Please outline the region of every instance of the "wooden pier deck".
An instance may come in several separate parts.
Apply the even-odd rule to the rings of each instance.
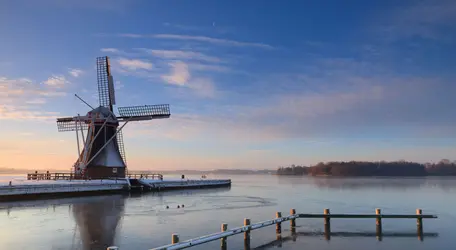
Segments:
[[[191,180],[182,178],[178,179],[172,179],[164,178],[163,175],[154,173],[128,173],[125,178],[83,179],[71,173],[49,173],[51,172],[40,173],[36,172],[27,174],[27,180],[13,180],[6,183],[0,183],[0,202],[33,199],[41,199],[80,196],[93,195],[109,193],[134,192],[153,192],[174,189],[188,189],[211,188],[222,187],[231,185],[231,179],[197,179]]]
[[[297,214],[295,209],[290,209],[290,215],[283,217],[280,211],[276,213],[276,218],[274,219],[252,224],[249,218],[244,219],[244,225],[228,230],[228,224],[221,224],[221,231],[211,234],[187,240],[180,242],[179,234],[172,234],[171,239],[171,244],[150,249],[152,250],[176,250],[188,248],[214,241],[220,240],[220,248],[223,250],[227,249],[227,238],[239,234],[244,234],[244,249],[250,249],[250,237],[251,231],[262,228],[275,225],[276,231],[277,241],[282,242],[282,223],[290,220],[290,227],[292,235],[296,236],[296,227],[296,219],[323,219],[324,225],[324,235],[327,240],[332,236],[336,236],[340,234],[348,235],[351,232],[331,232],[331,228],[330,223],[331,219],[375,219],[376,233],[361,234],[364,236],[375,236],[381,241],[383,236],[396,235],[391,233],[384,233],[382,227],[382,219],[415,219],[418,239],[423,240],[424,233],[423,232],[423,219],[437,219],[436,215],[423,214],[421,209],[417,209],[415,214],[382,214],[380,209],[376,209],[374,214],[331,214],[329,209],[324,209],[323,214],[313,214],[305,213]],[[107,249],[110,250],[120,250],[115,245]],[[402,233],[403,237],[411,235]],[[361,235],[358,233],[352,233],[350,234]],[[433,236],[436,234],[427,234]]]

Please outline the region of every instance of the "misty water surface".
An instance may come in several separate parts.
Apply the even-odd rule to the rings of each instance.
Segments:
[[[385,236],[381,242],[371,235],[375,233],[375,221],[371,219],[355,220],[331,220],[332,231],[341,233],[333,236],[329,242],[320,234],[323,230],[323,221],[319,219],[301,219],[297,221],[297,236],[293,242],[287,223],[283,227],[283,243],[276,242],[275,227],[265,228],[252,232],[251,249],[272,249],[281,245],[282,249],[406,249],[453,249],[456,239],[452,236],[456,228],[456,201],[453,197],[456,189],[456,178],[334,178],[284,177],[261,175],[250,176],[229,176],[234,181],[231,188],[174,191],[141,195],[116,195],[8,203],[0,203],[0,219],[2,240],[0,242],[0,249],[46,249],[104,249],[108,245],[116,245],[122,249],[147,249],[170,243],[171,233],[179,233],[182,240],[219,231],[221,223],[228,223],[229,228],[241,226],[244,218],[250,218],[253,222],[272,219],[278,210],[287,215],[291,207],[302,213],[321,213],[324,208],[330,208],[332,213],[373,213],[375,208],[382,208],[382,213],[415,213],[415,208],[422,208],[425,214],[437,214],[440,219],[424,221],[424,232],[437,234],[420,241],[416,235],[416,220],[383,220],[383,229],[385,234],[404,235],[408,237]],[[242,234],[228,239],[228,249],[243,249]],[[196,247],[191,249],[219,249],[219,241]],[[176,209],[177,205],[183,204],[186,208]]]

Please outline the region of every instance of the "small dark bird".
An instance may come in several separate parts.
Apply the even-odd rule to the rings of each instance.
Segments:
[[[178,204],[177,208],[179,209],[180,207]]]

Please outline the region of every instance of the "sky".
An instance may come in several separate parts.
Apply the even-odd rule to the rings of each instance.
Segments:
[[[456,7],[456,0],[414,1],[253,1],[104,0],[90,1],[26,0],[0,1],[0,167],[35,169],[69,169],[78,157],[75,132],[57,132],[55,118],[84,114],[90,110],[73,95],[78,94],[93,106],[98,106],[95,57],[110,56],[115,83],[117,107],[151,104],[170,104],[172,114],[169,119],[129,123],[123,130],[128,167],[134,170],[208,169],[225,168],[262,169],[292,164],[312,165],[321,162],[343,160],[405,160],[423,162],[436,162],[444,158],[456,160]]]

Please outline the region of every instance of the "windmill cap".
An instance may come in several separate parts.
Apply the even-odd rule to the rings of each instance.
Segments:
[[[114,113],[110,111],[110,109],[106,107],[100,106],[88,112],[87,115],[90,118],[103,119],[103,120],[109,117],[108,122],[118,122],[116,117]]]

